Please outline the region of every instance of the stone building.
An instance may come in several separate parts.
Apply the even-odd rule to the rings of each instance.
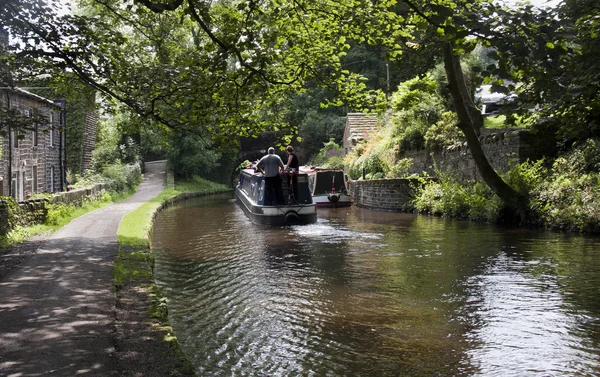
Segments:
[[[347,155],[354,147],[356,145],[367,138],[370,133],[378,129],[377,116],[375,115],[370,115],[363,113],[348,113],[344,133],[343,140],[344,154]]]
[[[12,196],[21,202],[37,193],[51,193],[66,190],[65,147],[65,141],[63,129],[64,123],[64,102],[59,101],[55,102],[18,88],[8,88],[0,83],[0,196]]]

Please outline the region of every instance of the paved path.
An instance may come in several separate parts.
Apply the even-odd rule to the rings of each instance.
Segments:
[[[26,377],[32,376],[118,376],[114,345],[115,333],[114,319],[115,293],[112,287],[114,259],[118,251],[116,232],[123,216],[159,194],[163,188],[164,166],[156,166],[153,172],[147,172],[136,193],[123,202],[116,203],[78,218],[55,233],[43,244],[36,254],[26,260],[0,282],[0,376]]]

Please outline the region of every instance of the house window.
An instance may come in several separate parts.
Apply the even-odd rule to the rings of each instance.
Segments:
[[[53,117],[54,113],[52,111],[50,114],[49,121],[50,119],[49,132],[49,146],[54,146],[54,134]]]
[[[16,129],[12,129],[11,133],[12,133],[13,148],[19,148],[19,138],[18,140],[19,133]]]
[[[18,194],[17,190],[18,188],[18,176],[17,172],[13,172],[12,174],[11,181],[11,190],[12,196],[16,199],[18,199]]]
[[[33,140],[33,146],[38,146],[38,124],[35,124],[32,136]]]
[[[54,192],[54,168],[52,165],[50,168],[50,179],[49,192],[52,193]]]
[[[33,172],[32,189],[33,193],[37,193],[38,191],[38,168],[37,166],[33,166]]]

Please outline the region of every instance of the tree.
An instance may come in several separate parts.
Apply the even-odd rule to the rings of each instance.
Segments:
[[[546,63],[538,59],[558,56],[563,42],[550,43],[548,38],[557,36],[543,26],[549,17],[543,12],[519,13],[496,6],[488,0],[441,0],[433,2],[422,0],[385,1],[351,0],[231,1],[177,0],[165,1],[139,0],[131,5],[115,0],[87,0],[86,5],[93,5],[86,15],[54,17],[48,8],[32,0],[8,0],[1,19],[22,42],[12,56],[32,59],[29,73],[48,65],[62,69],[70,69],[89,84],[126,104],[141,116],[148,116],[170,128],[211,138],[218,143],[232,143],[237,136],[253,136],[268,127],[277,130],[285,127],[282,105],[291,94],[303,91],[308,81],[331,89],[350,106],[372,105],[375,97],[358,75],[342,68],[341,60],[353,44],[383,46],[389,60],[398,59],[404,55],[437,56],[443,59],[453,104],[474,159],[485,182],[507,203],[520,206],[520,196],[498,176],[487,160],[478,139],[482,118],[467,89],[460,63],[461,56],[470,51],[480,42],[496,48],[498,63],[485,73],[501,90],[504,78],[522,78],[517,68]],[[537,48],[531,59],[521,62],[516,54],[503,56],[497,51],[534,38]],[[543,30],[542,44],[533,34]],[[514,36],[507,34],[508,29],[518,31]],[[343,104],[342,100],[332,100],[331,104]]]
[[[319,25],[326,9],[317,14],[294,3],[271,4],[260,8],[257,3],[244,1],[210,2],[193,0],[156,3],[145,1],[127,5],[115,0],[87,1],[86,15],[53,17],[51,8],[32,0],[20,2],[12,0],[5,5],[8,11],[2,21],[9,26],[15,40],[13,56],[20,59],[27,57],[35,60],[38,66],[72,70],[83,80],[106,94],[126,104],[140,115],[149,117],[173,129],[192,131],[220,142],[231,143],[239,136],[254,136],[264,128],[279,129],[285,126],[281,116],[274,111],[289,95],[302,91],[303,85],[308,79],[337,86],[339,90],[350,92],[354,86],[348,84],[355,78],[338,71],[340,55],[346,45],[335,29],[326,29]],[[271,111],[267,122],[264,111]]]

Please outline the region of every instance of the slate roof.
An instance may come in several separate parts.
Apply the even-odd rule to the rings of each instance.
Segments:
[[[365,113],[348,113],[347,116],[345,134],[345,141],[353,141],[357,142],[363,140],[367,138],[368,134],[378,129],[377,119],[377,115],[369,115]]]

